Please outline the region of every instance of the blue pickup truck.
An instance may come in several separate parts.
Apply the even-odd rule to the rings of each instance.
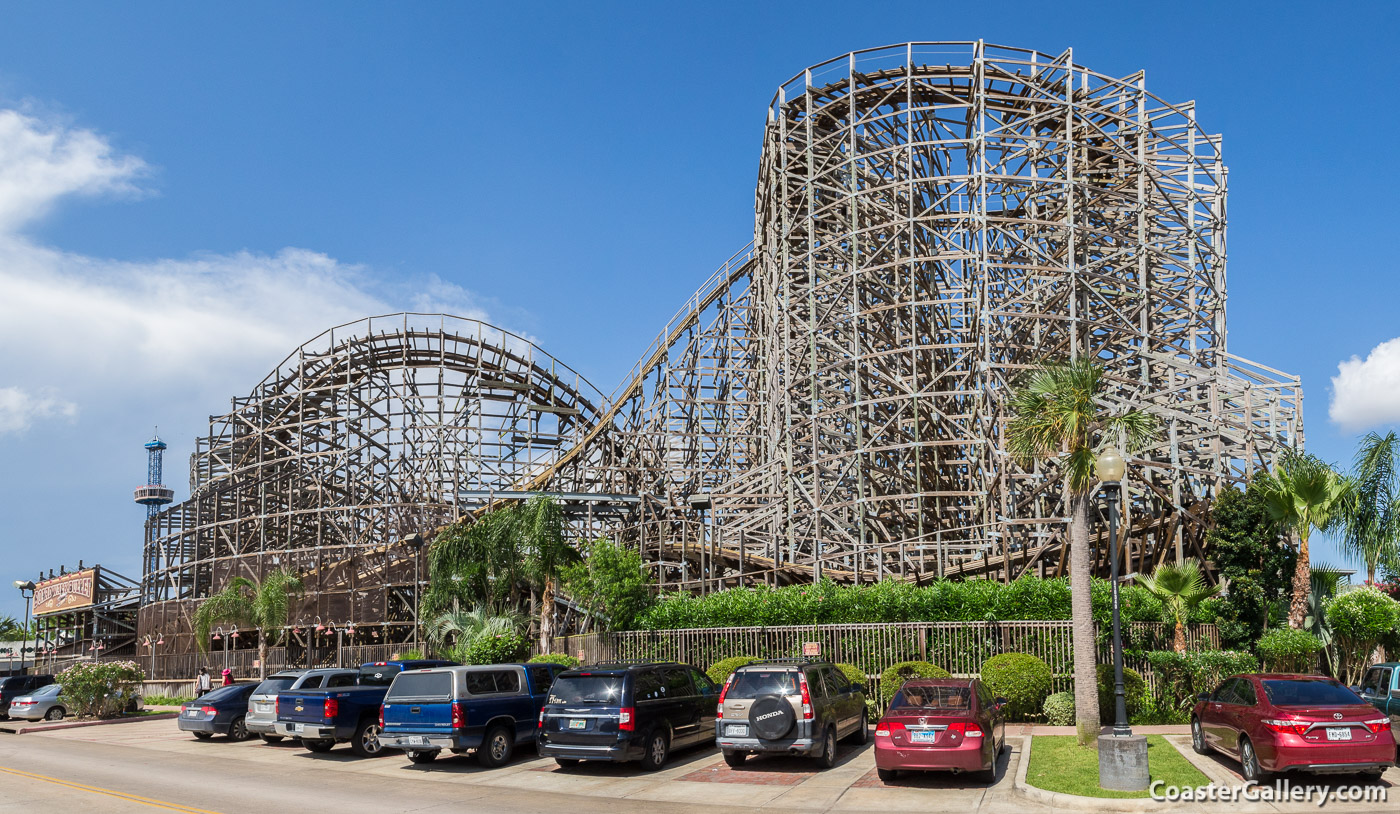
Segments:
[[[383,701],[380,741],[383,747],[404,750],[413,763],[429,763],[445,749],[459,755],[474,750],[480,764],[491,769],[509,762],[517,745],[535,741],[540,712],[555,676],[566,668],[558,664],[537,663],[455,667],[400,672]]]
[[[356,686],[324,689],[290,690],[279,692],[276,699],[276,734],[300,740],[303,746],[313,752],[327,752],[337,743],[349,742],[352,751],[358,756],[369,757],[381,754],[379,712],[385,695],[397,675],[402,671],[452,665],[453,662],[434,660],[398,660],[367,663],[360,666]]]
[[[1389,715],[1392,723],[1392,730],[1400,729],[1400,663],[1390,662],[1370,666],[1365,673],[1361,685],[1355,688],[1364,699],[1380,711]]]

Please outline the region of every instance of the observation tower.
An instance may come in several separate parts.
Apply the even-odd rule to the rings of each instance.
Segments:
[[[148,475],[146,484],[134,490],[134,501],[147,507],[147,524],[148,534],[151,527],[151,522],[161,507],[173,502],[173,490],[162,484],[163,453],[168,446],[155,434],[144,446],[148,453]]]

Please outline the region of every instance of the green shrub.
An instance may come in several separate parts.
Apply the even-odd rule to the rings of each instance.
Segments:
[[[1172,725],[1189,723],[1191,706],[1177,706],[1164,698],[1155,697],[1152,693],[1148,692],[1144,696],[1139,710],[1134,714],[1130,714],[1129,723],[1133,725]]]
[[[1205,650],[1180,654],[1173,651],[1155,651],[1145,654],[1158,679],[1159,693],[1157,706],[1184,709],[1194,705],[1196,694],[1213,691],[1227,676],[1258,671],[1258,661],[1251,653],[1237,651],[1215,651]]]
[[[412,649],[395,654],[395,659],[410,660],[421,660],[429,658],[422,649]]]
[[[914,678],[947,678],[951,677],[947,671],[931,663],[922,661],[907,661],[892,665],[881,674],[879,687],[880,697],[880,709],[885,708],[889,702],[905,681]]]
[[[1069,692],[1057,692],[1046,697],[1043,706],[1043,713],[1047,723],[1053,726],[1074,726],[1076,721],[1074,695]]]
[[[1323,612],[1330,627],[1339,667],[1337,678],[1347,685],[1358,685],[1375,648],[1391,635],[1400,621],[1400,604],[1374,587],[1367,586],[1338,595],[1326,601]]]
[[[83,662],[69,667],[55,677],[55,681],[63,687],[62,693],[72,710],[80,716],[105,717],[120,713],[132,697],[140,695],[141,683],[145,677],[143,671],[132,661],[113,662]]]
[[[454,659],[465,665],[497,664],[517,662],[523,659],[529,648],[529,643],[520,633],[509,632],[500,634],[478,636],[466,645],[453,648]]]
[[[1099,664],[1097,670],[1100,714],[1101,722],[1105,724],[1113,723],[1116,716],[1116,705],[1114,691],[1114,668],[1112,664]],[[1141,713],[1147,693],[1145,683],[1139,672],[1125,667],[1123,671],[1125,692],[1125,700],[1129,719]]]
[[[723,685],[734,671],[740,667],[759,661],[757,657],[747,656],[737,656],[718,661],[710,666],[706,671],[707,676],[717,684]]]
[[[159,695],[148,695],[143,697],[143,702],[147,707],[160,706],[180,706],[195,699],[191,696],[171,696]]]
[[[569,668],[574,668],[579,667],[581,663],[578,658],[562,653],[550,653],[537,655],[529,659],[529,663],[546,663],[559,664]]]
[[[1256,648],[1265,671],[1293,673],[1310,673],[1315,671],[1319,655],[1324,649],[1323,643],[1314,635],[1301,629],[1281,628],[1266,631],[1257,643]]]
[[[994,695],[1007,699],[1006,715],[1013,720],[1027,720],[1041,709],[1043,703],[1050,691],[1053,677],[1050,666],[1042,660],[1032,655],[1020,653],[1006,653],[991,657],[981,667],[981,680]]]
[[[864,688],[868,687],[869,681],[866,671],[855,665],[847,663],[838,663],[834,666],[845,676],[847,680]]]

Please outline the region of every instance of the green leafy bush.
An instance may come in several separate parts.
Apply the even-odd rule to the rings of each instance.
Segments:
[[[1171,651],[1153,651],[1145,654],[1157,677],[1160,689],[1157,706],[1167,706],[1174,709],[1189,708],[1199,693],[1212,691],[1224,678],[1237,674],[1258,671],[1258,661],[1252,654],[1240,651],[1192,651],[1182,654]]]
[[[141,684],[145,677],[143,671],[132,661],[78,663],[66,669],[55,677],[55,681],[63,687],[62,693],[73,711],[81,716],[104,717],[120,713],[132,699],[140,694]]]
[[[991,657],[981,667],[981,680],[995,696],[1003,697],[1008,701],[1006,713],[1011,720],[1027,720],[1039,710],[1050,691],[1053,677],[1050,666],[1042,660],[1032,655],[1021,653],[1006,653]]]
[[[885,708],[889,702],[905,681],[914,678],[947,678],[951,677],[947,671],[931,663],[922,661],[907,661],[892,665],[881,674],[879,688],[881,709]]]
[[[1294,673],[1310,673],[1315,671],[1319,656],[1324,648],[1323,644],[1315,635],[1300,629],[1281,628],[1270,630],[1264,633],[1255,647],[1266,671]]]
[[[1369,586],[1343,593],[1326,601],[1324,611],[1335,646],[1339,669],[1337,678],[1347,685],[1357,685],[1368,664],[1370,656],[1377,646],[1391,635],[1400,621],[1400,604],[1374,587]]]
[[[160,706],[180,706],[193,700],[193,696],[146,695],[142,698],[144,703],[147,707]]]
[[[1074,726],[1076,721],[1074,695],[1070,692],[1057,692],[1046,697],[1042,710],[1047,724],[1054,726]]]
[[[1099,664],[1097,669],[1100,715],[1102,723],[1109,724],[1114,722],[1116,715],[1114,688],[1114,668],[1112,664]],[[1141,675],[1136,671],[1125,667],[1123,671],[1127,713],[1130,718],[1141,713],[1147,693],[1145,683]]]
[[[711,665],[706,671],[707,676],[717,684],[723,685],[732,673],[740,667],[759,661],[757,657],[747,656],[738,656],[724,659]]]
[[[868,686],[869,680],[865,671],[856,665],[845,663],[838,663],[834,666],[845,676],[847,680],[864,688]]]
[[[529,659],[529,663],[546,663],[559,664],[569,668],[574,668],[579,667],[581,663],[578,658],[566,654],[558,653],[536,655]]]
[[[562,571],[562,584],[567,593],[586,608],[610,630],[627,630],[635,627],[637,617],[653,604],[653,589],[639,553],[632,549],[614,543],[604,538],[589,543],[586,547],[581,561],[568,566]]]
[[[466,665],[498,664],[517,662],[521,661],[529,650],[529,642],[519,633],[507,632],[505,633],[481,635],[474,638],[467,644],[453,648],[454,660]]]

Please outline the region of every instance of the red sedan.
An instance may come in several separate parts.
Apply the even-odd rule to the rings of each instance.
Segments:
[[[1327,677],[1289,674],[1250,674],[1229,677],[1212,693],[1199,695],[1191,720],[1193,747],[1199,755],[1214,750],[1240,760],[1244,779],[1264,783],[1268,773],[1298,770],[1322,773],[1362,773],[1377,778],[1396,761],[1397,750],[1388,719],[1345,686]]]
[[[878,776],[883,781],[893,780],[901,770],[942,770],[980,772],[986,780],[995,780],[996,759],[1005,745],[1004,699],[995,698],[978,679],[915,679],[903,683],[876,727],[874,752]]]

